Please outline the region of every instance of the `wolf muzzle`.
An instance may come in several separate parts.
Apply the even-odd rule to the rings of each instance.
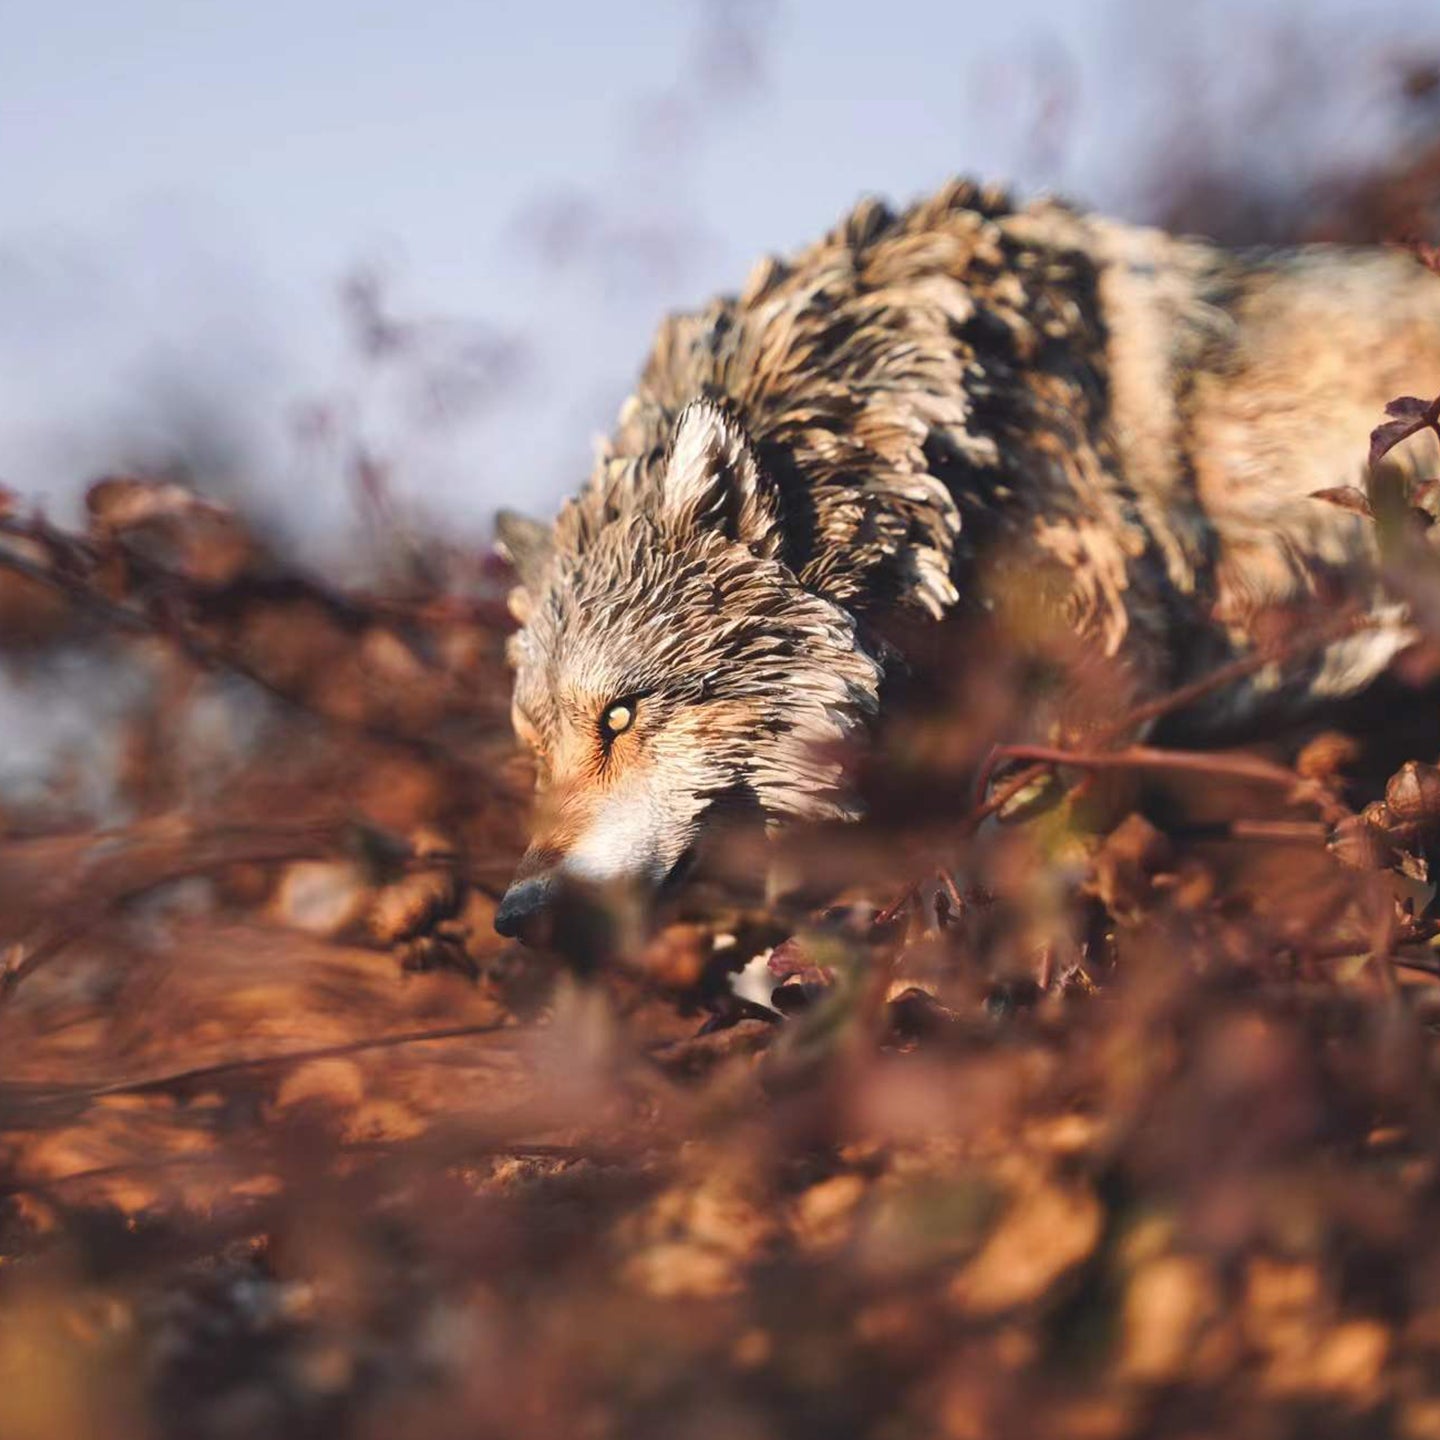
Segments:
[[[551,951],[565,956],[573,965],[588,966],[607,962],[641,944],[652,920],[657,891],[647,877],[629,877],[600,885],[566,873],[563,865],[516,879],[504,894],[492,920],[498,934],[521,941],[527,947]]]
[[[514,882],[507,890],[496,911],[493,922],[495,930],[502,936],[531,941],[546,922],[556,891],[555,876],[549,872]]]

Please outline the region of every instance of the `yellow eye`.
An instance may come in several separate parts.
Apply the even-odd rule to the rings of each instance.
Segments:
[[[609,707],[604,713],[601,723],[604,734],[607,739],[612,739],[630,728],[634,720],[634,707],[632,703],[618,702]]]

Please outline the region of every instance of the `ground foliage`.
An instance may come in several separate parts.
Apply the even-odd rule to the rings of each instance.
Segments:
[[[508,735],[503,568],[419,534],[373,591],[341,591],[287,565],[239,516],[167,477],[115,477],[91,488],[84,527],[59,529],[12,498],[0,506],[0,637],[11,665],[39,673],[64,655],[138,697],[111,723],[116,791],[102,829],[87,816],[79,773],[0,815],[0,1437],[81,1437],[780,1437],[1440,1437],[1440,914],[1430,873],[1440,847],[1440,564],[1433,555],[1434,484],[1400,490],[1385,455],[1440,417],[1440,402],[1407,396],[1377,419],[1369,486],[1317,496],[1372,518],[1392,585],[1412,603],[1424,633],[1383,688],[1340,713],[1229,751],[1183,749],[1174,726],[1186,703],[1236,669],[1117,717],[1114,680],[1026,595],[936,642],[927,702],[891,717],[861,769],[872,819],[734,856],[733,872],[778,876],[767,901],[722,876],[682,900],[600,969],[514,948],[492,933],[493,907],[522,844],[528,777]],[[1365,616],[1286,615],[1250,666],[1287,664]],[[1424,150],[1393,201],[1408,216],[1434,212],[1433,153]],[[1050,744],[996,749],[1040,708],[1054,707]],[[727,979],[749,961],[749,1001]]]

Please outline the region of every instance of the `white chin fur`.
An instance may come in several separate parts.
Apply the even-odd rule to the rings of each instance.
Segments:
[[[644,807],[633,804],[610,806],[580,837],[561,862],[559,869],[565,875],[589,884],[600,885],[631,881],[642,881],[659,885],[669,868],[655,852],[654,827]]]

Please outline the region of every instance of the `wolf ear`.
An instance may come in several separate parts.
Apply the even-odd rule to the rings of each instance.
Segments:
[[[534,590],[553,552],[553,536],[549,526],[509,510],[499,512],[496,518],[496,536],[498,548],[515,570],[522,586]]]
[[[772,558],[779,552],[781,540],[777,493],[763,472],[744,430],[723,407],[710,400],[696,400],[687,405],[676,420],[661,488],[661,511],[679,528],[714,529],[747,546],[758,555]]]

